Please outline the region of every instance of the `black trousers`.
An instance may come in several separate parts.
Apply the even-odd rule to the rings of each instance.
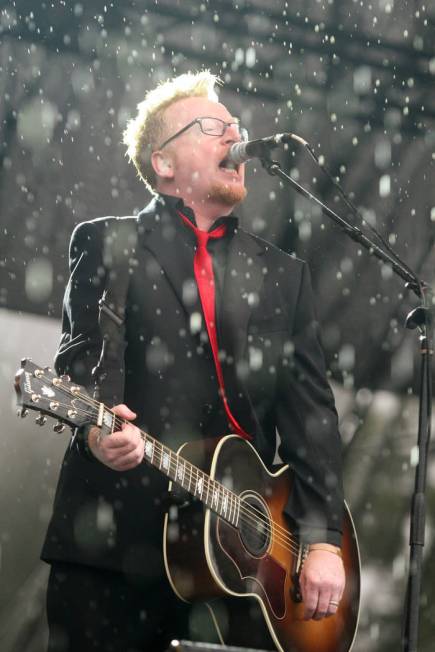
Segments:
[[[120,573],[67,563],[54,563],[51,568],[47,594],[47,614],[49,629],[48,652],[165,652],[173,638],[195,638],[194,632],[189,628],[190,605],[184,603],[177,598],[167,582],[144,583],[143,578],[124,575]]]

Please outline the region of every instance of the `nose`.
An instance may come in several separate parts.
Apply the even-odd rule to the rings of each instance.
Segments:
[[[241,140],[239,128],[236,123],[232,123],[227,126],[224,135],[223,134],[225,144],[232,144]]]

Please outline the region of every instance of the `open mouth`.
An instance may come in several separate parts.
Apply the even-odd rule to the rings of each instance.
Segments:
[[[223,169],[230,172],[235,172],[238,174],[239,170],[239,166],[234,163],[227,158],[225,158],[219,163],[219,168]]]

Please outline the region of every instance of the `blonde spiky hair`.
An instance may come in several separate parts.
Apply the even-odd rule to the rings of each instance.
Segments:
[[[129,121],[123,134],[123,142],[127,147],[126,154],[134,164],[140,176],[149,190],[154,193],[156,182],[156,176],[151,163],[151,154],[163,138],[165,126],[163,118],[163,113],[166,108],[180,99],[191,97],[204,97],[217,102],[216,85],[221,83],[220,79],[207,70],[194,73],[189,72],[161,83],[154,89],[147,92],[144,100],[137,105],[138,111],[137,116]]]

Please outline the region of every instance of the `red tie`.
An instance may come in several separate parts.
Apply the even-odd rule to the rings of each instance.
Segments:
[[[225,391],[223,375],[218,353],[218,348],[215,317],[215,285],[212,259],[210,254],[207,249],[207,244],[209,239],[222,237],[226,231],[226,225],[223,224],[211,232],[200,231],[191,221],[180,212],[178,212],[183,221],[193,230],[196,236],[198,245],[194,259],[194,271],[212,351],[219,385],[220,394],[222,398],[225,411],[231,427],[235,433],[246,439],[252,440],[252,436],[245,432],[232,414],[228,402]]]

